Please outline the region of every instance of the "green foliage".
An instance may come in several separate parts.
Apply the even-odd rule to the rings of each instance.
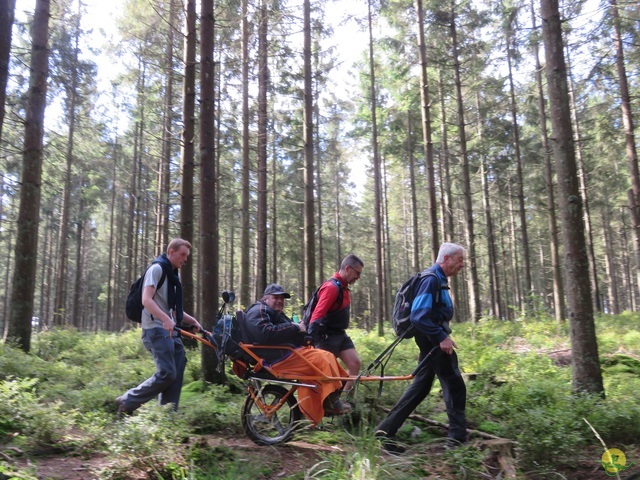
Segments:
[[[74,424],[75,410],[65,410],[63,402],[45,403],[36,395],[35,386],[39,382],[35,379],[10,379],[0,382],[0,432],[9,435],[13,435],[16,441],[27,444],[32,447],[49,447],[63,442],[70,428]]]
[[[7,480],[38,480],[37,473],[33,466],[27,467],[21,467],[14,465],[8,463],[0,460],[0,479]]]
[[[69,328],[38,334],[32,356],[6,345],[0,346],[0,433],[22,448],[63,447],[84,454],[107,451],[115,461],[99,478],[122,479],[132,467],[155,472],[156,478],[179,479],[273,478],[281,469],[280,460],[258,465],[228,446],[210,446],[196,436],[209,434],[244,437],[238,417],[245,397],[240,380],[229,374],[229,385],[211,385],[199,379],[200,351],[188,350],[190,370],[186,375],[179,413],[149,403],[121,422],[115,422],[114,398],[153,372],[153,359],[141,346],[139,331],[116,334],[83,334]],[[607,445],[631,445],[639,443],[640,405],[637,395],[640,385],[639,339],[636,330],[638,315],[624,314],[616,317],[604,316],[597,319],[598,338],[604,338],[600,355],[607,398],[572,394],[570,365],[554,363],[553,351],[569,349],[567,327],[548,319],[508,322],[486,319],[476,324],[457,324],[453,326],[461,367],[468,380],[467,417],[472,428],[517,441],[517,465],[522,471],[543,465],[551,469],[574,462],[575,452],[600,444],[584,419],[597,430]],[[386,381],[378,399],[378,381],[359,384],[354,421],[330,420],[326,429],[299,432],[295,437],[308,443],[330,445],[336,452],[318,453],[320,459],[292,478],[413,478],[462,469],[471,477],[484,471],[487,451],[472,445],[434,456],[423,452],[442,442],[442,431],[426,427],[417,420],[408,420],[397,434],[398,440],[407,446],[412,455],[390,462],[379,456],[379,442],[372,438],[371,430],[383,415],[378,406],[391,406],[408,386],[404,381]],[[351,333],[365,368],[394,340],[391,333],[383,337],[356,328]],[[418,351],[413,340],[402,342],[386,365],[384,375],[405,375],[415,368]],[[429,396],[415,412],[436,421],[447,422],[438,382]],[[71,436],[71,429],[81,434]]]
[[[137,411],[135,416],[126,417],[123,422],[119,423],[113,435],[108,442],[108,450],[117,455],[129,455],[139,458],[164,456],[169,452],[177,451],[185,435],[185,425],[181,422],[181,418],[173,413],[172,405],[162,406],[146,404]]]
[[[238,419],[238,413],[244,400],[244,395],[232,394],[227,386],[212,385],[199,381],[195,381],[183,387],[181,399],[184,420],[195,433],[204,434],[225,431],[231,434],[243,434]]]

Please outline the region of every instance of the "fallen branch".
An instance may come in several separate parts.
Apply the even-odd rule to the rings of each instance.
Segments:
[[[508,439],[500,437],[484,432],[477,430],[471,429],[467,429],[467,433],[479,436],[486,439],[497,440],[507,443],[516,443],[515,440]],[[417,420],[424,423],[442,428],[448,430],[449,426],[448,424],[429,419],[425,417],[415,414],[411,414],[408,418],[413,420]],[[390,413],[390,409],[385,407],[377,407],[386,413]]]

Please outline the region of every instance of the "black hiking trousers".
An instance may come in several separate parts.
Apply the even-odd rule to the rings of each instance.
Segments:
[[[412,383],[397,402],[384,420],[376,427],[376,431],[384,431],[386,437],[393,438],[406,419],[429,394],[435,377],[437,376],[442,388],[449,424],[448,437],[464,443],[467,439],[465,415],[466,395],[466,387],[458,366],[458,359],[455,351],[449,355],[437,349],[420,371],[416,375]],[[420,362],[435,345],[425,337],[418,334],[416,341],[420,347]]]

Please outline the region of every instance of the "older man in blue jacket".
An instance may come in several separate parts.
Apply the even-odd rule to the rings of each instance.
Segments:
[[[457,275],[464,266],[465,249],[460,245],[452,243],[445,243],[441,245],[436,263],[426,271],[436,273],[422,278],[413,301],[410,319],[415,331],[415,340],[420,350],[420,362],[436,346],[440,347],[417,373],[412,383],[395,405],[387,416],[376,428],[376,436],[385,438],[384,448],[391,453],[402,453],[405,449],[394,441],[396,433],[407,418],[429,393],[436,375],[442,387],[449,422],[448,445],[455,446],[465,442],[467,438],[465,415],[466,389],[458,364],[457,355],[453,349],[458,347],[450,336],[449,322],[453,317],[454,309],[448,286],[448,278]]]

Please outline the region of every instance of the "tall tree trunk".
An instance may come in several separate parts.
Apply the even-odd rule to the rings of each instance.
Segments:
[[[583,158],[583,142],[582,142],[580,125],[578,117],[572,73],[568,46],[564,46],[567,56],[567,68],[570,104],[571,108],[572,120],[574,123],[574,139],[576,146],[576,158],[580,183],[580,191],[583,204],[587,249],[589,264],[591,287],[594,293],[593,297],[594,307],[597,313],[602,311],[600,296],[600,291],[597,272],[597,263],[595,254],[591,216],[589,202],[587,179],[586,170]]]
[[[378,328],[378,335],[384,335],[384,328],[382,310],[384,302],[385,289],[383,263],[382,214],[381,183],[381,175],[380,160],[378,146],[378,137],[376,111],[377,107],[376,96],[375,73],[373,35],[373,25],[371,0],[368,0],[369,58],[370,80],[370,99],[372,123],[372,136],[373,158],[375,199],[374,202],[374,222],[376,254],[376,281],[378,305],[375,309],[374,317]]]
[[[250,34],[247,8],[248,0],[242,0],[242,7],[242,159],[241,182],[241,228],[240,251],[240,289],[239,304],[247,306],[252,302],[249,279],[250,275],[250,205],[249,201],[250,193],[250,172],[249,103],[249,46]]]
[[[500,288],[498,270],[498,265],[494,229],[489,192],[488,179],[488,170],[485,156],[482,152],[480,161],[482,189],[483,195],[483,206],[485,211],[488,261],[490,298],[491,302],[491,313],[495,318],[502,319],[503,315],[501,308]],[[478,137],[481,144],[482,142],[483,130],[482,126],[483,124],[481,115],[479,94],[476,92],[476,107],[478,114]]]
[[[268,53],[267,42],[268,23],[267,4],[266,0],[261,0],[259,15],[258,39],[258,125],[257,148],[258,179],[257,206],[257,227],[255,263],[256,268],[254,298],[260,298],[267,285],[267,271],[268,267],[267,256],[267,244],[268,240],[267,223],[267,174],[267,112],[268,64],[267,57]]]
[[[78,70],[80,26],[80,11],[74,33],[75,42],[71,64],[71,87],[67,92],[68,111],[67,112],[68,130],[66,154],[66,167],[60,219],[59,240],[60,253],[58,259],[58,273],[56,281],[56,291],[54,307],[54,325],[64,325],[68,323],[68,313],[66,309],[67,300],[66,296],[68,257],[68,247],[71,189],[72,191],[72,171],[74,160],[74,141],[76,118],[76,110],[78,102],[78,92],[79,74]]]
[[[311,23],[311,13],[310,0],[304,0],[303,5],[304,27],[303,53],[304,69],[304,112],[303,131],[304,153],[304,184],[305,188],[304,203],[305,207],[304,224],[305,263],[304,265],[306,294],[310,296],[313,292],[315,284],[316,265],[314,185],[314,149],[313,106],[314,102],[312,84]]]
[[[27,98],[23,161],[21,178],[20,201],[17,226],[17,234],[15,250],[15,264],[12,285],[11,304],[9,318],[5,331],[4,340],[14,342],[25,352],[30,352],[31,324],[34,308],[34,296],[37,265],[39,215],[40,206],[43,152],[44,120],[46,100],[49,50],[46,45],[49,31],[50,2],[46,0],[36,0],[32,32],[32,48],[30,66],[29,90]]]
[[[80,330],[84,326],[82,320],[83,315],[81,306],[83,298],[85,298],[87,291],[83,291],[86,286],[83,282],[83,275],[84,241],[83,236],[85,228],[84,216],[85,216],[84,208],[83,187],[83,175],[81,174],[78,188],[79,196],[78,217],[76,223],[76,262],[74,287],[72,307],[72,323],[74,327]]]
[[[323,227],[324,223],[322,202],[323,194],[322,167],[323,163],[320,157],[320,136],[319,127],[321,120],[318,102],[312,96],[313,106],[313,113],[315,120],[313,131],[314,132],[313,141],[314,157],[318,160],[314,162],[317,166],[315,178],[315,193],[317,200],[317,222],[318,246],[316,271],[317,285],[319,285],[325,280],[324,239],[324,234]],[[320,72],[320,54],[321,50],[320,37],[321,26],[320,22],[315,22],[315,30],[313,54],[314,64],[314,72]],[[314,91],[319,93],[320,89],[319,82],[320,75],[313,75],[314,81]]]
[[[40,277],[40,285],[39,308],[37,312],[38,319],[36,328],[40,328],[43,324],[45,301],[45,292],[47,287],[46,280],[47,282],[46,274],[50,258],[47,254],[50,248],[52,234],[51,221],[52,223],[51,213],[47,211],[47,217],[45,220],[43,244],[41,248],[43,252],[43,257],[41,262]],[[9,249],[9,257],[7,260],[7,266],[11,265],[11,252]],[[0,332],[4,332],[4,327],[1,321],[0,324]],[[7,293],[5,289],[5,302],[8,301],[6,297]],[[5,317],[6,319],[6,303],[5,305]],[[7,274],[9,270],[7,267]]]
[[[610,226],[610,216],[605,206],[602,210],[602,234],[605,251],[605,263],[606,273],[609,279],[608,286],[608,304],[609,308],[607,313],[614,314],[620,313],[618,296],[618,292],[614,254],[615,249],[613,245],[613,237]]]
[[[200,303],[202,307],[202,325],[207,330],[212,330],[217,315],[219,294],[218,273],[218,232],[219,220],[217,214],[217,176],[215,148],[215,119],[214,110],[215,100],[214,33],[215,26],[213,0],[201,0],[200,53],[201,64],[200,75],[200,92],[201,96],[200,123],[200,220],[199,224],[201,265],[202,269],[199,285],[200,291]],[[216,372],[217,358],[212,349],[202,348],[201,364],[204,380],[215,383],[222,383],[226,378],[224,372]]]
[[[427,185],[429,197],[429,213],[430,225],[431,251],[433,258],[437,257],[440,244],[439,240],[435,180],[433,147],[430,112],[431,104],[429,92],[429,84],[427,72],[427,62],[424,29],[424,17],[423,4],[422,0],[415,0],[415,4],[417,13],[418,29],[418,45],[420,64],[421,92],[421,107],[423,134],[423,145],[426,165],[427,181]]]
[[[621,208],[620,215],[620,220],[621,226],[619,232],[621,240],[621,264],[623,267],[623,288],[626,295],[626,308],[635,312],[636,306],[636,299],[634,294],[633,283],[631,278],[630,257],[628,250],[629,246],[627,235],[628,228],[626,224],[627,212]]]
[[[341,259],[343,258],[342,245],[342,229],[341,206],[340,172],[337,156],[335,160],[334,183],[334,202],[335,208],[334,212],[335,226],[335,239],[334,239],[336,246],[336,257],[335,261],[336,265],[340,265]]]
[[[116,232],[114,231],[115,219],[117,208],[117,179],[118,151],[118,135],[116,130],[115,140],[113,146],[113,165],[111,183],[110,218],[109,225],[109,245],[108,266],[109,270],[108,275],[107,296],[105,330],[112,331],[112,323],[114,290],[113,286],[116,285],[116,276],[115,278],[116,268],[114,265],[114,258],[116,243]]]
[[[420,228],[418,220],[418,209],[415,168],[415,158],[413,152],[413,127],[411,111],[407,111],[407,149],[409,164],[410,187],[411,201],[411,223],[412,227],[411,248],[411,264],[413,273],[419,271],[420,267]]]
[[[564,291],[559,253],[559,235],[556,216],[555,196],[553,182],[553,170],[551,160],[551,151],[549,146],[546,111],[542,77],[542,67],[540,62],[538,38],[534,38],[532,45],[535,64],[535,74],[538,97],[538,109],[540,117],[540,130],[545,169],[545,180],[547,196],[547,213],[549,229],[550,252],[553,284],[553,295],[555,320],[562,323],[565,319],[565,306]],[[531,0],[531,12],[533,31],[537,31],[536,16],[533,0]]]
[[[640,173],[635,140],[634,121],[625,63],[623,45],[620,28],[620,18],[617,5],[617,0],[610,0],[611,10],[614,26],[614,39],[616,50],[616,61],[619,79],[619,85],[621,100],[622,117],[624,126],[626,150],[632,187],[628,194],[629,207],[631,213],[633,237],[635,250],[637,282],[640,286]]]
[[[469,161],[466,140],[463,97],[460,70],[460,61],[458,53],[458,44],[456,26],[456,19],[453,7],[451,11],[450,26],[456,95],[461,162],[461,166],[463,178],[463,190],[465,221],[465,232],[467,252],[466,257],[468,290],[469,298],[469,313],[474,323],[481,317],[481,304],[478,289],[478,275],[476,261],[476,255],[471,183]]]
[[[506,41],[509,85],[510,91],[510,106],[513,130],[513,141],[516,169],[516,193],[518,201],[518,211],[520,223],[520,239],[522,243],[524,284],[524,297],[523,306],[530,306],[532,298],[532,285],[529,244],[526,213],[524,200],[522,158],[521,156],[518,117],[516,103],[516,96],[512,70],[512,58],[511,47],[513,40],[513,32],[511,22],[507,27]]]
[[[141,132],[143,131],[144,109],[144,98],[142,94],[146,81],[144,65],[139,62],[139,73],[137,89],[137,108],[139,108],[139,119],[134,125],[134,142],[133,155],[131,167],[131,177],[128,195],[127,215],[128,223],[126,230],[126,250],[125,285],[131,285],[135,274],[134,270],[137,263],[134,242],[137,237],[134,233],[138,231],[137,216],[139,167],[142,148],[141,143]],[[116,329],[120,329],[124,324],[124,316],[120,315],[115,324]]]
[[[522,312],[524,308],[522,304],[523,296],[521,293],[520,268],[518,258],[518,245],[516,233],[515,209],[513,203],[513,195],[510,181],[507,182],[507,187],[509,211],[509,240],[510,246],[511,278],[513,279],[512,294],[512,305],[516,306],[519,312]]]
[[[8,81],[9,73],[10,54],[12,42],[12,28],[14,20],[16,0],[0,0],[0,142],[2,139],[2,133],[5,113],[6,93],[6,89]]]
[[[559,202],[561,214],[565,249],[565,276],[572,282],[566,282],[569,309],[570,333],[572,348],[573,390],[604,394],[593,315],[588,262],[584,232],[584,221],[578,183],[568,90],[566,67],[563,52],[562,28],[557,0],[541,0],[541,10],[546,62],[547,80],[554,140],[553,146],[559,189]]]
[[[272,257],[271,282],[278,283],[278,247],[277,208],[277,194],[278,190],[277,177],[277,166],[278,160],[276,148],[276,143],[272,141],[272,169],[271,196],[272,204],[271,202],[272,218],[271,217],[272,224],[271,228],[272,242],[271,247]]]
[[[439,77],[438,86],[440,101],[441,146],[440,163],[441,166],[440,179],[442,194],[441,192],[442,217],[444,237],[445,241],[453,241],[455,236],[453,215],[451,185],[450,179],[449,150],[448,142],[447,121],[445,101],[445,93],[442,69],[439,69]]]
[[[173,66],[174,46],[174,33],[176,22],[176,0],[169,0],[168,33],[164,61],[165,79],[163,114],[162,143],[159,172],[156,218],[155,246],[154,250],[159,251],[169,242],[169,230],[170,194],[171,184],[170,173],[172,150],[173,100],[174,70]]]
[[[182,170],[180,224],[180,237],[194,244],[194,189],[195,167],[194,161],[195,121],[195,99],[196,95],[195,88],[196,66],[196,0],[187,0],[185,22],[184,57],[184,74],[182,92],[183,96],[182,115],[183,126],[182,137]],[[183,303],[185,311],[195,314],[194,261],[186,262],[181,271],[181,280],[183,288]]]
[[[391,284],[390,280],[391,272],[390,242],[388,202],[388,187],[387,164],[383,157],[381,164],[382,172],[382,203],[383,223],[383,279],[385,291],[391,291]],[[383,302],[383,309],[382,311],[383,319],[389,318],[389,311],[390,307],[389,302],[391,295],[385,295]],[[352,309],[352,314],[356,314]]]

